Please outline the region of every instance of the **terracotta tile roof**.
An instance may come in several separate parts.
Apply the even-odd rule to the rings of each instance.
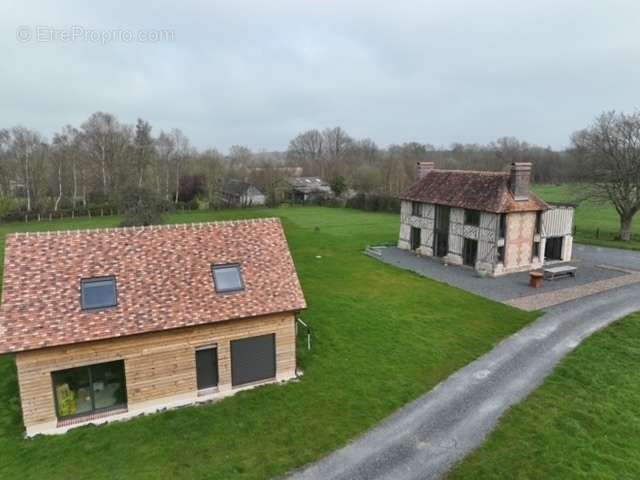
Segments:
[[[307,308],[280,221],[276,219],[251,220],[182,225],[9,235],[6,240],[3,301],[0,311],[0,353],[13,352],[210,323]],[[81,279],[111,275],[117,278],[118,306],[111,309],[89,312],[80,309]],[[211,264],[240,263],[244,278],[246,291],[225,295],[215,293],[212,277]]]
[[[433,169],[399,197],[403,200],[415,201],[497,213],[546,210],[550,207],[532,192],[529,195],[529,200],[523,201],[516,201],[509,189],[509,182],[510,174],[506,172],[488,172]]]

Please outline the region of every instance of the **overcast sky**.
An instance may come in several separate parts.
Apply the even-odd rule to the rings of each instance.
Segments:
[[[489,142],[501,136],[514,136],[533,143],[562,149],[573,131],[587,125],[599,112],[609,109],[631,111],[640,106],[640,4],[637,0],[469,1],[264,1],[57,1],[3,0],[0,10],[0,128],[20,124],[38,129],[48,137],[65,124],[78,125],[96,110],[109,111],[128,124],[141,117],[151,122],[157,135],[160,129],[181,128],[198,148],[215,147],[225,151],[233,144],[244,144],[256,150],[282,150],[300,130],[340,125],[354,137],[370,137],[381,146],[413,140],[445,147],[453,142]],[[110,38],[114,30],[125,30],[124,36],[169,33],[169,38],[155,42]],[[58,37],[73,30],[76,39],[52,38],[47,27],[53,27]]]

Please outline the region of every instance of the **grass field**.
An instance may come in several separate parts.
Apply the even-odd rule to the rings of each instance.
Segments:
[[[258,216],[281,216],[309,305],[303,316],[314,328],[314,349],[309,353],[300,345],[300,364],[306,372],[301,382],[252,390],[212,405],[186,408],[106,426],[80,428],[62,436],[24,439],[13,358],[0,358],[0,479],[154,479],[264,479],[318,459],[369,428],[489,349],[504,337],[524,327],[534,316],[383,264],[361,254],[366,244],[394,243],[397,237],[398,216],[340,209],[284,208],[275,210],[204,212],[170,216],[171,223]],[[0,226],[0,246],[6,233],[14,231],[101,227],[118,225],[117,217]]]
[[[542,387],[508,413],[486,443],[451,474],[451,479],[640,479],[640,368],[640,313],[636,313],[597,333],[564,360]]]
[[[576,234],[575,238],[577,242],[617,248],[640,250],[640,214],[636,220],[633,230],[633,240],[629,242],[622,242],[615,239],[619,230],[619,218],[614,208],[610,203],[598,201],[588,201],[581,201],[576,211]],[[577,186],[563,185],[559,186],[553,185],[539,185],[534,187],[535,191],[545,200],[553,202],[573,202],[585,193]]]

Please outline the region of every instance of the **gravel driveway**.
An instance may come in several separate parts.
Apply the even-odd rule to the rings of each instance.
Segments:
[[[346,480],[383,479],[406,480],[440,478],[456,463],[481,444],[486,437],[495,427],[501,415],[509,408],[522,400],[539,386],[560,360],[593,333],[624,316],[640,309],[640,285],[636,284],[584,298],[554,307],[534,323],[503,341],[490,352],[452,375],[434,389],[399,411],[381,424],[352,443],[315,464],[290,476],[291,479]]]
[[[640,254],[636,252],[624,251],[580,245],[575,245],[572,264],[578,267],[576,278],[565,278],[561,280],[544,282],[543,288],[534,290],[529,285],[529,272],[511,274],[495,278],[481,278],[470,268],[458,266],[445,266],[439,259],[418,256],[412,252],[392,247],[378,249],[379,256],[373,257],[381,261],[451,285],[490,299],[501,302],[543,293],[549,293],[611,279],[625,275],[625,273],[614,268],[602,268],[602,265],[619,268],[640,269]]]

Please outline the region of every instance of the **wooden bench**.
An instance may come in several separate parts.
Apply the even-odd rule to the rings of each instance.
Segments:
[[[554,280],[557,278],[569,277],[575,277],[577,269],[575,266],[561,266],[545,268],[543,270],[545,279]]]

